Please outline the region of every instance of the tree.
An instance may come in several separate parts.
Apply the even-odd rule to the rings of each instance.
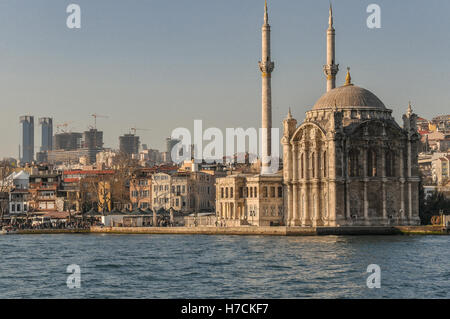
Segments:
[[[113,161],[114,171],[115,169],[114,177],[111,182],[111,200],[114,205],[122,206],[131,205],[130,193],[129,191],[130,185],[130,181],[133,177],[136,171],[139,167],[138,161],[130,158],[128,154],[122,152],[114,157]]]
[[[431,224],[431,218],[438,215],[442,212],[445,214],[450,214],[450,199],[446,198],[444,194],[435,190],[430,196],[426,197],[420,205],[420,211],[419,216],[423,225],[427,225]]]

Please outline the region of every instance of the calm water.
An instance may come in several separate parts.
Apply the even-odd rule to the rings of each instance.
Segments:
[[[313,298],[450,298],[450,236],[336,237],[271,237],[134,235],[38,235],[16,236],[0,236],[0,298]],[[366,285],[368,264],[378,264],[382,271],[382,289],[368,289]],[[66,285],[67,274],[66,269],[69,264],[78,264],[81,268],[81,289],[69,289]]]

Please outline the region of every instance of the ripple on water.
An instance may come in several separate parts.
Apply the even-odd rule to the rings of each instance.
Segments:
[[[50,235],[22,236],[0,236],[0,298],[7,298],[338,298],[448,298],[450,290],[449,254],[443,254],[448,248],[450,240],[449,236],[339,237],[333,236],[315,237],[207,236],[186,236],[154,235],[150,236],[112,235]],[[366,288],[367,266],[372,263],[379,264],[382,270],[382,289],[370,289]],[[66,285],[67,274],[66,269],[69,264],[78,264],[81,268],[82,288],[77,290],[69,290]]]

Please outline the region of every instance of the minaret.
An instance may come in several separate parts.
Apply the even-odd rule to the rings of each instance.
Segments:
[[[327,77],[327,92],[335,88],[336,86],[336,76],[339,70],[339,65],[335,65],[335,30],[333,26],[333,15],[331,3],[330,2],[329,17],[329,26],[327,32],[327,63],[324,67],[324,72]]]
[[[262,57],[259,66],[262,73],[262,144],[262,157],[261,159],[263,168],[262,171],[267,172],[264,168],[270,167],[271,145],[272,111],[271,94],[271,74],[274,69],[274,62],[271,61],[270,44],[270,26],[268,22],[268,17],[267,0],[266,0],[265,5],[264,23],[262,27]]]

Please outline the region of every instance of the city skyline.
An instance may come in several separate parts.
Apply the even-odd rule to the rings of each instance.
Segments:
[[[175,127],[192,128],[194,119],[203,119],[207,127],[258,127],[260,122],[260,87],[257,63],[260,58],[260,30],[263,1],[198,2],[183,6],[179,0],[167,4],[160,1],[125,4],[115,1],[93,3],[78,1],[82,11],[82,29],[75,31],[65,27],[65,3],[55,5],[49,1],[30,4],[24,1],[1,3],[0,21],[3,32],[0,54],[4,62],[3,97],[4,108],[1,120],[1,131],[4,138],[0,157],[16,156],[20,139],[18,117],[25,114],[54,118],[54,125],[72,121],[73,131],[83,131],[94,122],[89,114],[96,112],[110,116],[98,122],[99,129],[105,132],[105,147],[118,148],[118,137],[128,132],[131,127],[152,128],[149,132],[139,134],[142,142],[153,148],[164,149],[165,139]],[[357,85],[371,88],[392,109],[397,120],[405,110],[410,99],[419,116],[428,117],[445,112],[442,102],[448,100],[445,55],[450,43],[436,40],[446,37],[445,13],[450,5],[436,1],[424,4],[412,0],[409,5],[379,1],[382,11],[382,29],[370,30],[365,24],[368,14],[365,10],[369,2],[350,1],[334,5],[337,36],[336,61],[342,68],[352,66],[352,77]],[[273,126],[279,128],[289,106],[297,119],[304,119],[304,112],[327,90],[322,68],[326,61],[324,35],[327,27],[329,1],[303,3],[270,1],[272,33],[272,56],[278,65],[273,75]],[[344,84],[345,72],[340,71],[337,78],[337,86]],[[28,6],[33,6],[33,14],[27,13]],[[182,30],[182,21],[191,27]],[[34,145],[42,145],[38,136]],[[31,28],[39,22],[41,28]],[[239,120],[234,116],[239,110]]]

